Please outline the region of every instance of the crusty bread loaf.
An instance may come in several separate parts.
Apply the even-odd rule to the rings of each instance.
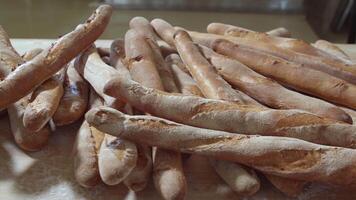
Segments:
[[[66,64],[96,40],[104,30],[109,21],[112,10],[111,6],[104,5],[99,7],[85,23],[77,26],[75,30],[63,36],[31,61],[21,65],[12,73],[0,82],[0,108],[4,108],[30,93],[32,90],[50,77],[58,71]],[[32,75],[36,73],[36,77]]]
[[[332,104],[319,99],[308,96],[295,92],[284,87],[277,82],[271,79],[257,73],[238,61],[222,55],[218,54],[208,47],[200,46],[201,53],[210,61],[210,63],[214,66],[218,73],[232,85],[260,102],[272,108],[281,109],[298,109],[305,110],[320,116],[352,124],[352,120],[350,116],[338,107]]]
[[[180,30],[175,33],[174,38],[174,42],[178,52],[193,78],[196,80],[198,85],[205,97],[215,99],[219,99],[223,100],[232,101],[238,103],[246,104],[240,95],[224,80],[217,74],[214,68],[203,56],[199,51],[198,47],[194,44],[186,31]]]
[[[123,108],[125,104],[119,99],[113,98],[109,96],[104,94],[103,89],[105,84],[107,80],[109,80],[112,75],[111,75],[110,71],[105,70],[101,70],[97,71],[95,67],[95,63],[98,62],[102,63],[111,68],[111,67],[104,63],[101,59],[99,54],[94,46],[93,46],[89,48],[79,56],[76,58],[74,66],[75,68],[78,72],[85,80],[89,82],[89,83],[93,88],[104,100],[106,105],[119,109]]]
[[[214,51],[227,56],[238,60],[260,74],[264,75],[295,89],[323,99],[329,101],[343,105],[352,108],[356,109],[356,85],[351,84],[322,72],[314,70],[299,64],[289,62],[280,58],[263,53],[242,45],[237,45],[225,40],[215,40],[212,45]]]
[[[128,102],[133,106],[137,108],[153,115],[194,126],[218,130],[248,134],[255,134],[294,137],[309,141],[316,143],[339,146],[355,148],[355,127],[350,125],[336,122],[332,120],[325,119],[309,113],[298,110],[277,110],[265,109],[253,106],[239,105],[230,102],[183,95],[166,93],[144,87],[139,84],[120,75],[120,72],[113,70],[111,74],[113,75],[111,80],[109,80],[105,87],[105,93]],[[106,68],[103,64],[99,68]]]
[[[350,65],[354,65],[354,63],[346,53],[344,52],[338,47],[336,45],[329,42],[325,40],[318,40],[313,44],[311,44],[315,47],[329,54],[329,55],[334,56],[338,58],[344,62]]]
[[[98,156],[99,150],[103,140],[105,133],[100,131],[88,124],[86,120],[84,120],[76,135],[75,142],[73,146],[74,166],[74,175],[76,180],[81,186],[89,188],[95,186],[101,182],[99,171]],[[93,89],[90,90],[89,104],[91,108],[93,108],[104,105],[103,101]]]
[[[37,151],[47,144],[50,133],[50,130],[48,126],[46,126],[37,132],[30,131],[26,129],[23,125],[23,116],[27,105],[29,101],[29,96],[25,96],[18,101],[8,106],[8,114],[10,123],[11,131],[14,137],[16,144],[21,148],[28,151]],[[12,46],[9,39],[7,34],[4,29],[0,25],[0,69],[1,79],[6,77],[18,66],[25,62],[24,61]]]
[[[125,34],[125,47],[132,50],[135,49],[136,57],[141,57],[143,62],[148,59],[153,65],[143,65],[139,67],[144,69],[146,73],[142,73],[138,70],[132,70],[131,64],[132,65],[140,66],[134,62],[136,61],[129,62],[130,73],[134,80],[147,87],[151,87],[162,91],[179,92],[174,82],[173,75],[165,62],[155,41],[148,38],[144,41],[144,36],[138,32],[130,30]],[[181,157],[179,153],[156,148],[153,153],[153,178],[155,186],[159,194],[165,199],[184,199],[187,190],[185,178],[183,171]],[[127,51],[126,58],[133,61],[133,55]],[[145,19],[141,19],[146,26],[150,26],[149,22]],[[148,78],[147,74],[153,74]],[[149,54],[145,54],[145,52],[152,52]],[[161,82],[161,84],[154,84]]]
[[[59,104],[64,92],[63,87],[63,77],[66,69],[62,69],[57,75],[50,78],[44,82],[39,86],[35,89],[31,96],[29,104],[28,104],[24,113],[23,120],[24,125],[28,130],[37,131],[44,127],[49,121],[57,110]]]
[[[331,57],[324,56],[324,57],[308,55],[308,54],[296,52],[295,50],[299,48],[298,44],[293,50],[285,48],[279,47],[271,44],[267,42],[262,42],[252,37],[252,39],[248,37],[243,37],[223,36],[214,34],[189,31],[189,33],[192,38],[194,42],[210,47],[212,42],[217,39],[224,39],[234,43],[238,45],[242,45],[247,47],[252,50],[254,50],[278,57],[282,58],[289,61],[294,62],[325,73],[328,73],[329,75],[337,77],[351,83],[356,84],[356,80],[355,76],[356,68],[352,67],[345,63],[341,62],[338,60],[333,60],[337,57],[330,59]],[[304,51],[305,47],[300,50]]]
[[[74,62],[71,62],[67,68],[63,84],[64,93],[60,101],[57,109],[52,118],[56,126],[61,126],[70,124],[80,119],[84,114],[87,108],[88,102],[89,90],[89,86],[87,82],[81,77],[74,67]]]
[[[345,185],[356,184],[354,167],[356,164],[356,150],[347,148],[325,146],[312,143],[297,139],[280,137],[234,134],[226,132],[199,128],[180,124],[164,119],[151,116],[132,116],[126,115],[114,109],[106,107],[99,107],[101,108],[91,109],[86,115],[86,120],[95,127],[112,135],[122,137],[136,142],[168,149],[189,153],[194,153],[209,156],[220,159],[237,162],[247,165],[266,173],[299,180],[303,180],[323,182]]]
[[[171,69],[172,70],[175,81],[179,89],[182,94],[199,96],[203,97],[203,95],[200,89],[196,83],[190,75],[189,75],[184,71],[181,69],[187,69],[182,65],[184,65],[179,56],[180,55],[174,54],[172,54],[166,57],[166,61],[168,65]]]

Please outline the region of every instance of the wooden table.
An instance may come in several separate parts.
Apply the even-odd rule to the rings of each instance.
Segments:
[[[72,148],[75,134],[79,127],[80,123],[76,123],[69,126],[59,128],[52,134],[48,144],[42,151],[30,153],[22,151],[14,144],[7,117],[3,116],[0,120],[0,200],[18,200],[22,199],[31,200],[45,199],[52,200],[69,200],[73,199],[80,200],[117,200],[126,199],[128,200],[139,199],[151,200],[160,198],[155,191],[152,181],[145,190],[136,194],[127,190],[124,185],[112,186],[107,186],[103,184],[91,189],[87,189],[82,187],[77,184],[73,176]],[[196,157],[192,159],[185,160],[184,167],[189,187],[188,190],[187,199],[242,199],[230,190],[209,166],[204,157]],[[356,190],[341,188],[313,183],[307,187],[303,193],[297,198],[302,200],[311,199],[356,199]],[[267,181],[262,178],[262,189],[252,197],[246,199],[256,200],[273,199],[288,199],[270,185]],[[51,40],[38,40],[15,39],[11,41],[15,47],[21,54],[32,48],[39,47],[44,48],[48,46]],[[347,45],[340,45],[342,48],[356,59],[356,50],[355,46]],[[110,40],[102,40],[97,42],[98,46],[108,47],[110,44]]]

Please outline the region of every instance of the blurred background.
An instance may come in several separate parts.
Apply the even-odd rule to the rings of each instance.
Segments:
[[[143,16],[149,19],[162,18],[174,25],[197,31],[205,31],[207,24],[211,22],[219,22],[231,24],[263,32],[278,27],[284,27],[290,30],[293,36],[311,42],[320,38],[339,43],[355,43],[355,22],[356,0],[0,0],[0,24],[5,28],[12,38],[55,38],[71,30],[79,23],[86,19],[98,4],[105,3],[113,5],[115,9],[111,23],[101,39],[110,39],[122,37],[127,29],[129,20],[135,16]]]

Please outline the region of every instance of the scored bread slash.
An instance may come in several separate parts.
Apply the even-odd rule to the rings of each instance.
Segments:
[[[112,6],[104,5],[98,7],[85,23],[77,26],[73,31],[63,36],[46,49],[32,60],[29,62],[24,63],[19,66],[2,81],[0,83],[0,108],[4,108],[30,93],[35,88],[61,69],[66,64],[95,41],[103,32],[109,22],[112,11]],[[36,77],[32,75],[36,73]]]

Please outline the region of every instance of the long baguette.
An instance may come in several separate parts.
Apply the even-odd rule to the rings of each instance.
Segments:
[[[80,119],[84,114],[88,105],[89,87],[88,83],[81,77],[74,67],[74,62],[70,62],[66,72],[63,85],[64,93],[60,101],[57,109],[52,118],[56,126],[61,126],[70,124]]]
[[[63,82],[64,76],[66,69],[64,68],[56,75],[48,79],[35,89],[31,96],[30,101],[26,108],[23,119],[24,126],[29,130],[35,131],[39,130],[47,124],[57,110],[59,104],[64,92],[63,87]]]
[[[322,100],[301,94],[288,89],[273,80],[263,76],[255,72],[238,61],[216,53],[211,49],[204,46],[200,46],[200,50],[202,53],[210,62],[215,68],[219,74],[233,86],[257,100],[263,104],[275,109],[298,109],[305,110],[320,116],[352,124],[352,120],[350,116],[338,107]]]
[[[102,178],[103,182],[109,185],[115,185],[121,182],[126,178],[136,165],[138,153],[135,144],[125,140],[104,135],[103,143],[98,154],[98,160],[100,176]],[[80,55],[76,61],[75,66],[77,70],[91,85],[96,92],[104,99],[105,105],[118,109],[124,109],[124,104],[121,100],[113,98],[104,94],[103,89],[106,79],[111,76],[109,71],[101,70],[96,70],[96,62],[99,62],[108,66],[101,59],[95,47],[93,45]],[[109,67],[113,70],[116,69]]]
[[[22,56],[23,60],[27,62],[28,61],[32,60],[35,56],[39,55],[43,50],[42,48],[33,48],[35,49],[31,49],[30,51],[25,52]]]
[[[196,83],[192,78],[192,77],[187,74],[188,73],[182,70],[183,69],[187,69],[182,65],[184,65],[179,56],[180,55],[174,54],[168,55],[165,59],[168,65],[171,69],[172,70],[175,81],[179,89],[182,94],[199,96],[203,97],[203,95],[200,89]]]
[[[129,69],[133,79],[139,82],[148,87],[152,87],[158,90],[178,90],[175,85],[172,75],[168,72],[166,64],[163,59],[155,43],[152,39],[151,45],[143,45],[137,41],[145,42],[139,32],[129,30],[125,36],[125,47],[136,53],[132,55],[130,51],[126,51],[127,60],[133,60],[133,56],[143,57],[142,58],[143,63],[147,59],[151,60],[156,62],[148,62],[153,64],[153,66],[145,65],[147,66],[140,66],[142,68],[146,67],[146,75],[137,70],[133,71],[130,65],[134,65],[138,66],[134,61],[130,62]],[[184,199],[187,190],[185,178],[183,171],[181,157],[179,153],[162,149],[156,148],[154,152],[153,171],[153,177],[155,186],[160,195],[165,199]],[[158,68],[159,64],[162,72],[163,69],[165,73],[160,72],[160,76],[155,66]],[[148,21],[142,20],[145,25],[149,26]],[[145,55],[144,53],[150,51],[150,47],[152,54]],[[153,75],[156,74],[156,76],[147,77],[147,73]],[[153,84],[162,81],[162,84]],[[154,50],[151,48],[157,48]]]
[[[36,133],[32,131],[27,130],[23,125],[23,115],[26,107],[29,101],[29,96],[27,96],[22,98],[18,101],[8,106],[7,112],[8,112],[11,130],[15,141],[18,146],[25,150],[30,151],[35,151],[40,150],[43,146],[47,144],[50,133],[50,130],[48,126],[46,126]],[[11,45],[9,37],[3,28],[0,25],[0,70],[3,77],[5,77],[14,70],[19,65],[25,62],[24,61]]]
[[[176,47],[187,67],[205,96],[208,98],[225,100],[233,102],[237,102],[243,104],[247,104],[235,90],[217,74],[213,66],[201,55],[197,46],[195,46],[186,32],[180,30],[175,33],[174,38]],[[242,195],[250,195],[258,191],[260,187],[260,183],[256,175],[253,171],[249,173],[242,167],[237,164],[216,161],[214,166],[218,173],[232,188],[235,191]],[[232,172],[224,172],[224,168],[229,168]],[[248,177],[248,181],[245,181],[244,176]]]
[[[199,51],[198,47],[194,44],[189,36],[185,31],[179,30],[174,35],[174,39],[175,45],[183,61],[186,65],[189,71],[192,76],[196,81],[204,95],[208,98],[218,99],[231,101],[244,104],[246,103],[238,93],[224,80],[217,74],[214,68],[203,56]]]
[[[127,178],[132,171],[135,167],[137,163],[138,152],[137,148],[135,144],[126,140],[106,134],[105,134],[104,138],[100,147],[98,154],[98,159],[100,176],[104,182],[108,185],[116,185],[122,182],[126,178]]]
[[[347,54],[340,49],[340,48],[333,44],[325,40],[318,40],[313,44],[311,44],[315,47],[333,56],[335,56],[341,60],[342,60],[346,63],[350,64],[350,65],[354,64],[354,63]]]
[[[88,188],[93,187],[101,182],[101,179],[99,174],[98,157],[99,149],[104,137],[104,133],[89,125],[86,120],[84,120],[76,136],[75,142],[73,146],[74,162],[74,173],[76,181],[82,186]],[[91,88],[90,93],[90,107],[92,108],[104,105],[102,100]]]
[[[104,94],[103,90],[104,86],[109,79],[110,79],[112,75],[109,70],[104,70],[96,71],[94,66],[97,61],[100,62],[102,61],[94,46],[90,47],[86,51],[76,58],[74,66],[78,73],[87,81],[88,81],[93,88],[104,100],[106,105],[113,107],[117,109],[122,109],[124,106],[126,104],[119,99],[110,97],[110,96]],[[93,65],[94,71],[92,68]]]
[[[76,27],[75,30],[63,36],[31,61],[21,65],[12,73],[8,75],[5,79],[0,82],[0,108],[4,108],[30,93],[35,88],[62,68],[66,64],[82,51],[95,41],[101,34],[104,30],[109,21],[113,9],[109,5],[104,5],[99,7],[85,23]],[[36,73],[36,77],[32,75]]]
[[[318,70],[328,74],[339,78],[351,83],[355,84],[356,80],[355,76],[356,68],[352,67],[345,63],[323,57],[314,56],[303,53],[296,52],[288,49],[279,47],[266,42],[262,42],[254,38],[244,37],[223,36],[214,34],[204,33],[189,31],[189,33],[192,38],[194,42],[210,47],[212,42],[217,39],[223,39],[228,40],[238,45],[242,45],[254,50],[285,59],[292,62],[307,66],[312,69]]]
[[[355,147],[355,127],[350,125],[336,122],[332,120],[325,119],[309,113],[298,110],[277,110],[265,109],[253,106],[239,105],[230,102],[176,94],[172,94],[146,88],[122,75],[118,71],[112,70],[113,79],[109,80],[104,89],[106,94],[119,98],[137,108],[153,115],[194,126],[231,132],[238,132],[248,134],[274,135],[300,138],[311,142],[336,146],[351,147]],[[103,65],[96,65],[101,69],[106,69],[107,67]]]
[[[241,166],[227,162],[222,163],[215,161],[214,168],[223,179],[232,187],[234,191],[241,195],[251,195],[259,189],[259,185],[255,182],[259,180],[254,176],[254,172],[249,175],[249,172],[245,170]],[[169,61],[171,67],[175,73],[177,81],[184,90],[181,90],[183,94],[201,96],[203,96],[200,91],[196,84],[189,75],[185,74],[180,68],[184,68],[184,66],[178,67],[176,65],[183,65],[178,55],[171,55],[165,59]],[[266,177],[280,190],[285,194],[289,196],[299,193],[301,188],[306,184],[302,181],[297,181],[274,176],[271,175]]]
[[[178,92],[178,90],[174,82],[172,75],[172,73],[168,67],[167,67],[165,62],[158,44],[158,41],[161,41],[154,31],[153,28],[148,20],[142,17],[136,17],[131,20],[130,21],[130,28],[131,28],[136,31],[137,34],[142,36],[143,37],[144,37],[152,52],[152,58],[156,64],[156,67],[158,72],[160,76],[166,92]]]
[[[240,37],[236,39],[255,40],[260,42],[267,43],[279,47],[283,49],[291,50],[296,52],[316,56],[320,56],[328,60],[335,61],[335,59],[330,59],[334,56],[331,57],[318,49],[301,40],[290,38],[277,37],[271,36],[267,34],[248,30],[235,26],[227,24],[217,23],[210,23],[207,27],[207,32],[209,33],[229,36]]]
[[[280,58],[276,57],[251,49],[248,47],[234,44],[226,40],[215,40],[212,45],[212,47],[216,52],[238,60],[260,74],[264,75],[295,89],[326,100],[352,108],[356,109],[356,86],[322,72],[305,67],[305,66],[289,62]]]
[[[298,139],[268,136],[244,135],[205,129],[179,124],[168,120],[151,116],[132,116],[126,115],[116,110],[106,107],[101,107],[90,110],[86,115],[86,120],[92,125],[99,129],[115,136],[119,136],[133,141],[163,148],[189,153],[194,153],[209,156],[216,158],[245,164],[266,173],[299,180],[303,180],[325,182],[336,184],[347,185],[354,184],[356,175],[354,169],[356,162],[356,151],[352,149],[337,147],[333,147],[315,144]],[[257,151],[256,146],[259,147]]]

